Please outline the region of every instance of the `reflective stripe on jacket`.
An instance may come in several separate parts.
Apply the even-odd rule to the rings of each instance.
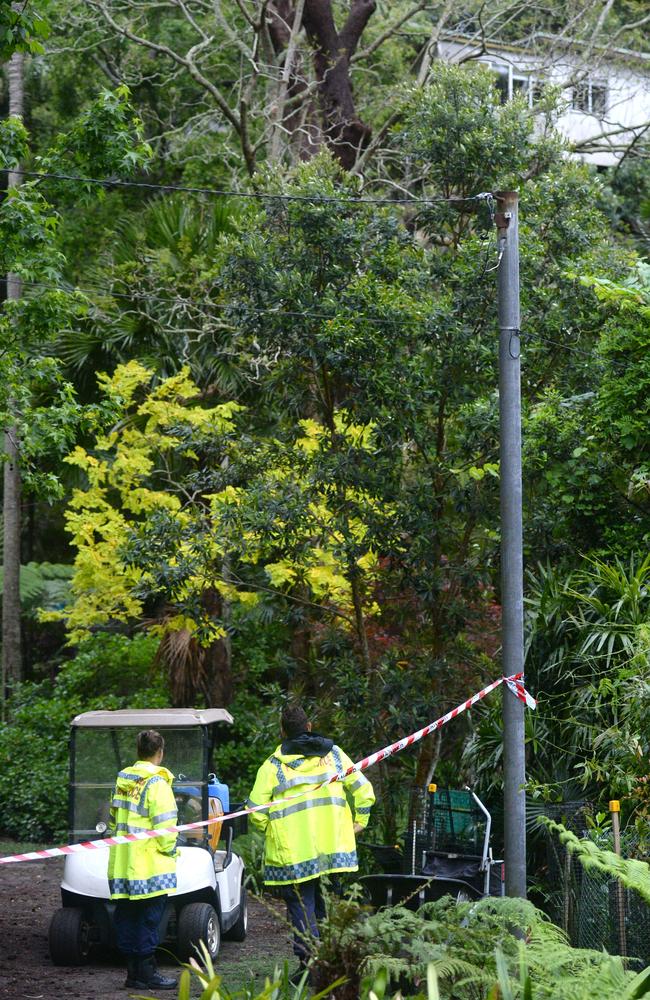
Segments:
[[[325,758],[282,755],[280,746],[260,767],[247,804],[274,803],[268,811],[250,814],[250,822],[266,834],[264,880],[267,885],[297,883],[325,874],[354,871],[358,868],[353,822],[366,827],[375,798],[371,783],[361,773],[354,773],[341,781],[306,792],[303,798],[283,804],[284,800],[311,785],[317,786],[336,772],[342,774],[352,763],[349,757],[335,745]]]
[[[120,772],[117,779],[110,810],[110,832],[117,834],[134,833],[142,830],[157,829],[175,825],[177,818],[177,808],[172,788],[173,776],[169,770],[146,761],[137,761],[134,765]],[[159,837],[110,847],[108,874],[111,898],[141,899],[166,894],[176,888],[176,833]]]

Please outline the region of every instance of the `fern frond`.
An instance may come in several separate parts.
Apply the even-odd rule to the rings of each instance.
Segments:
[[[573,854],[585,868],[599,871],[621,882],[624,886],[637,892],[646,902],[650,902],[650,866],[646,863],[638,860],[621,858],[613,852],[599,848],[593,841],[578,837],[563,826],[543,816],[540,820],[551,833],[557,834],[561,842]]]

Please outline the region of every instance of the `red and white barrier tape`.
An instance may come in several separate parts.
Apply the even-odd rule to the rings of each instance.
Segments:
[[[523,674],[517,674],[510,677],[501,677],[432,723],[404,738],[362,759],[342,772],[334,774],[320,785],[314,786],[282,799],[283,803],[299,798],[324,786],[341,780],[355,772],[360,772],[414,744],[437,730],[484,698],[504,682],[511,692],[529,708],[534,709],[537,703],[525,688],[522,680]],[[206,820],[161,829],[140,831],[136,833],[106,837],[101,839],[37,851],[0,857],[0,864],[47,859],[92,850],[99,850],[128,843],[200,828],[253,813],[270,809],[276,802],[270,802],[253,806]]]

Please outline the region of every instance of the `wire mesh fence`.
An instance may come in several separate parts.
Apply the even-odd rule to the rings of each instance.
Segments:
[[[602,872],[584,867],[555,837],[549,835],[547,844],[549,898],[548,910],[552,920],[566,932],[572,945],[621,955],[640,965],[650,965],[650,906],[634,891],[625,889],[619,881]],[[613,850],[613,843],[608,833],[589,834],[580,821],[581,814],[577,811],[568,823],[566,813],[561,819],[581,836],[589,835],[605,850]],[[622,856],[636,858],[638,845],[629,835],[622,844]]]

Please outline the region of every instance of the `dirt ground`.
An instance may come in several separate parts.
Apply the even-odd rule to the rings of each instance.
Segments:
[[[0,997],[15,1000],[95,1000],[126,1000],[132,993],[123,988],[125,974],[117,955],[92,956],[87,966],[79,968],[60,968],[53,965],[48,952],[48,926],[52,914],[60,905],[59,885],[63,868],[63,858],[42,862],[30,862],[0,866]],[[248,938],[242,943],[223,941],[216,966],[230,990],[239,988],[254,976],[261,989],[266,976],[271,976],[275,966],[288,959],[292,968],[293,962],[287,929],[280,911],[272,912],[278,904],[250,899]],[[158,962],[169,975],[174,972],[172,956],[161,955]],[[158,996],[175,997],[174,990]]]

